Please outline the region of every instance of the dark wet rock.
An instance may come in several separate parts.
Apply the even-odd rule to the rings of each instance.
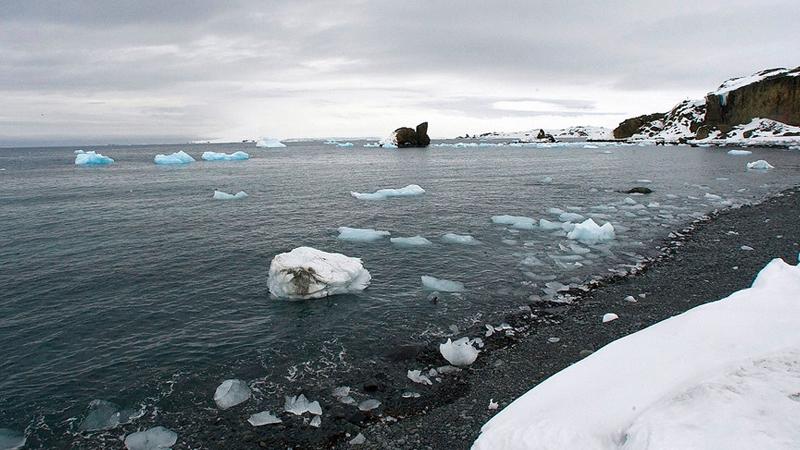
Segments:
[[[653,192],[650,188],[644,187],[635,187],[630,189],[625,193],[632,194],[636,194],[634,193],[643,194],[649,194]]]
[[[616,139],[623,139],[628,138],[640,132],[640,130],[644,125],[657,120],[663,120],[666,114],[662,113],[653,113],[655,114],[644,115],[624,120],[624,121],[620,123],[618,127],[613,130],[613,134]]]
[[[399,148],[420,147],[427,147],[430,143],[430,139],[427,133],[428,127],[428,123],[424,122],[417,125],[416,129],[405,127],[398,128],[394,132],[395,139]]]
[[[546,140],[550,142],[556,142],[556,140],[554,136],[545,132],[543,129],[540,129],[539,133],[538,133],[536,138],[540,140]]]

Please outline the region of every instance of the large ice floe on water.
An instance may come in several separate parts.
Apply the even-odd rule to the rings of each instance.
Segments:
[[[256,147],[267,148],[283,148],[287,146],[276,138],[270,137],[261,137],[256,143]]]
[[[774,167],[766,161],[764,160],[758,160],[758,161],[747,163],[746,167],[748,168],[746,169],[757,170],[764,170],[773,169]]]
[[[543,449],[797,449],[800,442],[800,308],[800,268],[774,258],[758,275],[752,285],[721,300],[699,306],[611,343],[541,383],[509,405],[483,426],[481,434],[472,447],[476,450]]]
[[[536,228],[535,220],[531,218],[522,216],[501,215],[497,215],[491,217],[492,222],[496,224],[508,225],[514,228],[518,229],[531,230]]]
[[[432,245],[431,241],[421,236],[417,235],[412,237],[404,237],[390,238],[390,242],[396,246],[402,248],[409,248]]]
[[[578,224],[569,232],[567,236],[569,239],[578,240],[583,242],[594,243],[612,240],[615,238],[615,233],[613,225],[607,222],[602,226],[600,226],[590,218]]]
[[[240,191],[235,194],[232,194],[217,190],[215,190],[213,196],[214,199],[221,200],[225,200],[242,199],[248,197],[247,193],[243,191]]]
[[[114,161],[112,158],[105,156],[94,151],[90,151],[76,150],[75,165],[107,165],[113,163]]]
[[[403,197],[416,196],[424,194],[425,190],[419,186],[414,184],[415,185],[408,185],[402,188],[396,189],[381,189],[373,193],[367,193],[351,192],[351,196],[363,200],[384,200],[393,197]]]
[[[90,402],[87,415],[79,426],[79,430],[84,431],[106,430],[114,428],[119,425],[127,423],[136,415],[136,411],[128,409],[123,409],[114,403],[104,400],[96,399]],[[0,449],[4,448],[0,445]]]
[[[391,233],[387,231],[346,227],[339,227],[337,230],[339,233],[338,239],[342,240],[358,242],[372,242],[384,239],[383,238],[391,235]]]
[[[465,367],[471,365],[477,358],[479,351],[473,346],[473,342],[467,336],[454,341],[448,338],[447,342],[440,344],[439,348],[442,356],[452,365],[458,367]]]
[[[477,245],[481,243],[470,235],[461,235],[453,233],[447,233],[442,236],[442,241],[446,243],[452,244],[471,245]]]
[[[227,409],[247,401],[251,395],[251,390],[248,385],[244,381],[236,379],[228,379],[219,385],[214,394],[214,401],[220,409]]]
[[[208,161],[233,161],[248,160],[250,157],[248,153],[241,151],[237,151],[230,154],[207,151],[202,154],[201,159]]]
[[[157,154],[154,158],[155,164],[167,165],[172,164],[185,164],[195,162],[194,158],[183,151],[179,151],[168,155],[162,154]]]
[[[430,276],[422,276],[421,280],[424,287],[429,290],[447,292],[460,292],[465,290],[464,284],[460,282],[437,278]]]
[[[145,431],[135,432],[130,434],[125,438],[124,443],[128,450],[149,450],[168,449],[176,444],[178,435],[174,432],[161,426],[156,426]]]
[[[5,450],[15,450],[23,448],[27,440],[24,434],[20,432],[6,428],[0,428],[0,449]]]
[[[362,291],[370,284],[371,274],[364,268],[360,259],[351,257],[336,253],[329,253],[309,247],[299,247],[287,253],[283,253],[275,256],[270,265],[268,283],[270,293],[276,298],[302,299],[319,298],[333,295],[350,293]]]

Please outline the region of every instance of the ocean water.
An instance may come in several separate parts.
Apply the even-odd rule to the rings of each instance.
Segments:
[[[139,412],[138,425],[157,424],[161,417],[212,408],[213,388],[222,380],[240,375],[258,389],[254,410],[279,410],[283,393],[309,386],[334,386],[346,374],[375,361],[394,346],[458,336],[451,328],[492,321],[538,297],[558,299],[556,283],[578,285],[614,271],[625,271],[653,255],[670,232],[715,209],[755,201],[800,182],[799,153],[776,149],[752,149],[752,156],[729,156],[726,149],[605,145],[585,149],[582,143],[550,147],[437,147],[403,150],[365,148],[358,142],[346,148],[315,142],[298,142],[281,149],[261,149],[249,144],[93,147],[117,161],[108,167],[80,167],[73,165],[75,147],[0,149],[0,408],[0,427],[26,432],[30,448],[119,447],[118,431],[83,436],[77,431],[92,399],[109,400]],[[305,245],[362,258],[374,281],[364,293],[295,303],[269,298],[267,271],[272,256]],[[559,220],[550,207],[613,223],[618,235],[612,243],[590,246],[576,253],[564,232],[514,229],[492,223],[491,216],[505,214]],[[387,241],[359,243],[338,241],[336,228],[343,226],[388,230],[395,237],[423,235],[435,245],[410,249],[395,247]],[[373,201],[356,200],[349,193],[418,184],[427,191],[424,196]],[[423,274],[463,282],[467,292],[445,295],[434,305],[419,280]],[[247,151],[252,157],[248,161],[204,162],[198,157],[204,151]],[[199,160],[184,166],[156,166],[152,156],[180,150]],[[193,401],[171,399],[173,386],[189,378],[200,387]],[[471,234],[482,245],[465,246],[442,243],[444,233]],[[223,202],[211,199],[215,188],[228,192],[247,191],[248,199]],[[764,158],[777,168],[769,171],[747,171],[745,163]],[[634,186],[649,186],[655,193],[637,197],[618,192]]]

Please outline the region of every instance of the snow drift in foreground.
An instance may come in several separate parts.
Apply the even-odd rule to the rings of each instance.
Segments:
[[[283,148],[287,146],[276,138],[270,137],[262,137],[256,142],[256,147],[267,148]]]
[[[352,196],[358,199],[365,200],[384,200],[391,197],[398,197],[417,196],[425,193],[424,189],[417,185],[409,185],[399,189],[381,189],[373,193],[367,193],[351,192]]]
[[[223,200],[242,199],[248,197],[247,193],[243,191],[240,191],[235,194],[232,194],[217,190],[215,190],[212,198],[219,200]]]
[[[76,156],[75,161],[75,165],[107,165],[113,163],[114,161],[112,158],[105,156],[94,151],[90,151],[76,150],[75,152]]]
[[[277,255],[273,258],[269,270],[268,286],[271,294],[278,298],[301,299],[320,298],[333,295],[357,292],[364,290],[370,283],[371,275],[363,266],[361,260],[336,253],[328,253],[309,247],[299,247],[290,252]]]
[[[160,426],[156,426],[145,431],[135,432],[130,434],[125,438],[124,443],[128,450],[144,450],[167,449],[172,447],[177,441],[177,434],[170,430]]]
[[[202,154],[201,159],[208,161],[233,161],[246,160],[250,157],[248,153],[241,151],[237,151],[231,154],[222,153],[216,152],[207,151]]]
[[[472,449],[558,449],[563,448],[602,449],[749,448],[795,449],[800,441],[800,362],[800,268],[775,258],[760,272],[750,288],[739,291],[722,300],[702,305],[611,343],[538,385],[508,406],[484,425]]]
[[[154,158],[154,162],[157,164],[167,165],[170,164],[184,164],[188,163],[195,162],[194,158],[183,151],[179,151],[168,155],[161,154],[157,154]]]

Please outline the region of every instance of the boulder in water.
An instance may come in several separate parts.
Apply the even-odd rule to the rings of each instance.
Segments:
[[[393,133],[394,140],[398,148],[421,147],[427,147],[430,143],[430,139],[427,133],[428,127],[428,122],[424,122],[417,125],[416,129],[405,127],[398,128]]]

